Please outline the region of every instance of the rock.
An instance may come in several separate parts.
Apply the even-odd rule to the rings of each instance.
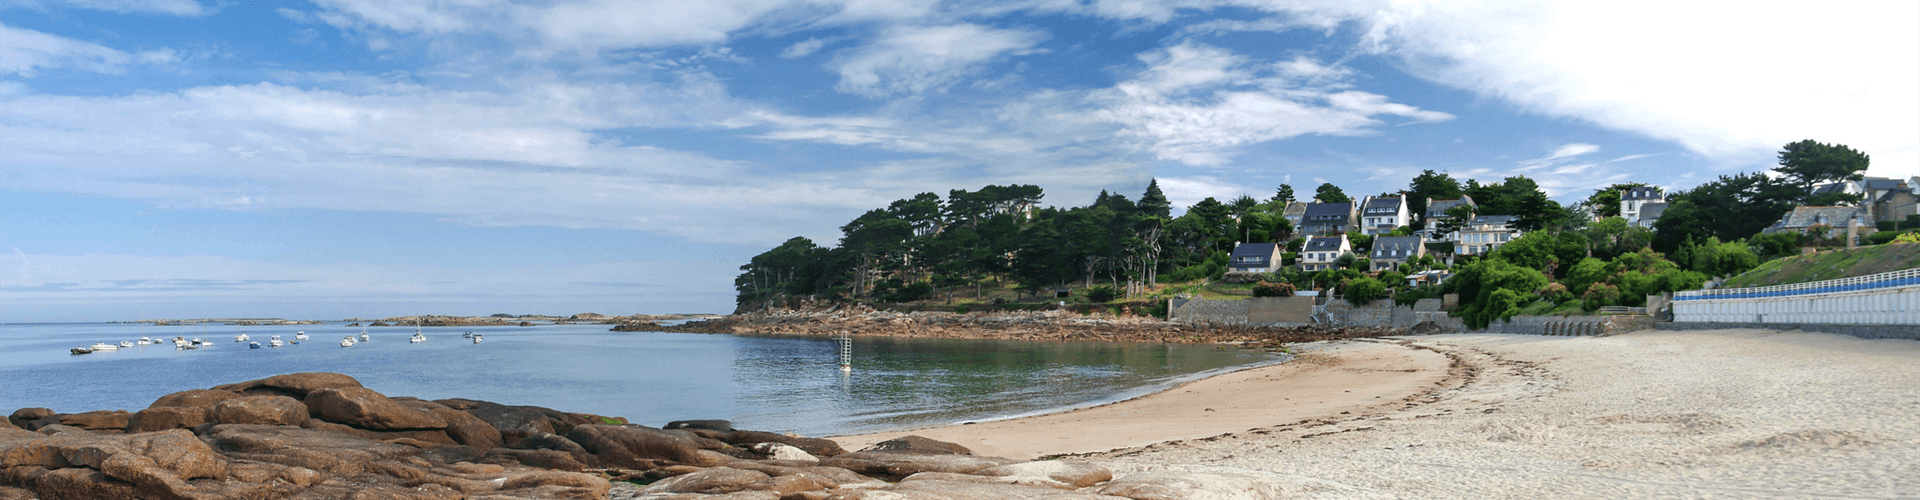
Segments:
[[[111,411],[101,410],[75,414],[63,415],[58,418],[60,424],[93,431],[106,431],[123,432],[127,427],[129,418],[131,414],[123,410],[117,410]]]
[[[209,408],[221,401],[241,397],[237,392],[217,389],[197,389],[179,392],[163,396],[150,405],[149,408],[175,407],[186,407]]]
[[[731,432],[733,429],[731,421],[727,420],[685,420],[669,422],[661,428],[664,429],[706,429],[721,432]]]
[[[209,421],[210,408],[169,406],[144,409],[135,413],[129,418],[126,433],[141,433],[175,429],[191,429]]]
[[[649,428],[591,424],[577,426],[566,437],[582,446],[605,465],[637,464],[644,460],[663,460],[685,464],[698,465],[709,460],[696,452],[703,450],[694,439],[660,430]]]
[[[520,465],[539,468],[572,471],[579,471],[588,468],[587,464],[579,460],[569,453],[555,450],[516,450],[499,448],[488,451],[482,461],[491,464]]]
[[[386,430],[444,429],[447,425],[445,421],[429,413],[420,411],[390,400],[377,392],[361,387],[319,389],[310,393],[304,402],[312,415],[324,421],[349,425],[366,429]]]
[[[1095,493],[1125,497],[1137,500],[1264,500],[1289,497],[1294,489],[1278,478],[1257,476],[1249,474],[1156,471],[1131,474],[1114,480],[1091,491]]]
[[[133,484],[113,480],[104,473],[88,468],[65,468],[47,471],[36,478],[33,489],[40,497],[50,499],[130,499],[143,497]]]
[[[781,443],[759,443],[752,447],[753,452],[764,454],[775,460],[817,463],[820,459],[798,448]]]
[[[316,390],[335,388],[363,388],[362,384],[352,377],[344,374],[321,372],[307,372],[278,375],[257,381],[258,385],[286,390],[297,394],[303,397]]]
[[[1068,492],[1053,488],[1007,484],[928,480],[902,482],[885,489],[867,489],[836,492],[829,500],[1005,500],[1032,499],[1065,500],[1124,500],[1124,497],[1106,496],[1086,493]]]
[[[486,421],[467,412],[443,407],[433,410],[431,414],[447,422],[446,434],[457,443],[483,450],[502,446],[504,442],[501,432]]]
[[[248,396],[225,400],[215,404],[212,410],[213,421],[224,424],[298,425],[308,419],[308,408],[300,401],[291,397],[281,396]]]
[[[973,475],[995,477],[1027,477],[1044,478],[1068,484],[1073,488],[1084,488],[1114,479],[1112,472],[1104,467],[1085,462],[1066,460],[1042,460],[997,466],[972,472]]]
[[[532,406],[510,406],[482,401],[458,399],[434,400],[434,402],[457,410],[463,410],[493,426],[501,435],[502,443],[513,443],[532,435],[541,433],[566,434],[572,431],[573,426],[583,422],[573,422],[565,412]]]
[[[423,452],[416,448],[372,440],[354,435],[295,427],[236,424],[222,424],[211,427],[203,437],[205,441],[231,458],[258,461],[305,468],[333,475],[352,475],[366,472],[368,464],[396,458],[418,456]]]
[[[1014,463],[1011,459],[968,455],[861,451],[823,459],[820,465],[843,468],[869,475],[901,478],[922,472],[946,472],[966,474],[983,469]]]
[[[645,491],[649,493],[662,492],[674,492],[720,494],[751,490],[763,490],[770,489],[772,478],[765,473],[724,467],[718,467],[673,477],[653,483]]]
[[[37,497],[31,491],[5,486],[0,486],[0,500],[33,500]],[[9,423],[5,425],[12,426]]]
[[[8,417],[8,420],[13,426],[23,428],[25,427],[25,423],[51,416],[58,415],[52,410],[47,408],[22,408],[17,410]]]
[[[765,432],[753,431],[732,431],[724,441],[739,446],[744,446],[767,442],[776,442],[796,447],[816,457],[829,457],[847,453],[837,442],[825,439],[797,437]]]
[[[922,472],[901,479],[900,483],[923,481],[962,482],[988,484],[1002,484],[1043,487],[1059,490],[1072,490],[1077,488],[1066,483],[1048,478],[1029,476],[1007,476],[999,477],[939,472]]]
[[[31,424],[37,421],[57,416],[58,414],[52,410],[47,408],[22,408],[17,410],[8,417],[8,421],[14,426],[26,430],[37,430]]]
[[[611,484],[605,479],[595,475],[571,472],[549,471],[537,471],[517,474],[506,478],[500,487],[502,494],[511,494],[517,492],[538,498],[565,498],[598,499],[607,497]]]
[[[971,455],[972,451],[958,444],[935,440],[915,435],[910,435],[876,443],[859,451],[866,452],[883,452],[906,453],[935,454],[958,454]]]

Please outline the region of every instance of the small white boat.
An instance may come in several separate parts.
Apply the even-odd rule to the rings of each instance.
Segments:
[[[250,340],[250,336],[244,332],[243,332],[235,337],[235,342],[244,342]]]
[[[354,337],[348,336],[341,341],[340,344],[341,347],[351,347],[355,345]]]
[[[463,337],[466,338],[471,338],[475,336],[475,334],[471,331],[463,333]]]
[[[257,349],[261,348],[261,344],[257,342],[249,342],[249,348],[252,349]]]
[[[90,350],[94,352],[105,351],[114,351],[119,349],[118,345],[102,342],[101,343],[97,343],[90,346]]]
[[[475,334],[471,336],[472,343],[477,344],[482,342],[483,338],[482,334]]]
[[[370,337],[368,334],[364,333],[360,335],[360,341],[362,342],[366,342],[370,341]]]
[[[425,337],[421,333],[417,332],[409,339],[409,343],[422,343],[425,341]]]
[[[132,348],[135,344],[130,341],[122,341],[117,345],[122,348]]]
[[[199,338],[192,339],[192,344],[196,347],[204,347],[210,345],[210,342],[204,340]]]
[[[284,343],[280,337],[281,336],[272,336],[269,341],[268,346],[273,347],[280,347],[284,345]]]
[[[308,340],[309,336],[303,331],[298,331],[295,336],[295,340]]]
[[[143,337],[136,343],[139,345],[149,345],[157,342],[149,337]]]

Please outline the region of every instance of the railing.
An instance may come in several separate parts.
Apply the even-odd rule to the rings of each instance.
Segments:
[[[1674,301],[1692,300],[1762,298],[1868,290],[1916,285],[1920,285],[1920,267],[1893,272],[1823,281],[1771,286],[1701,290],[1677,292]]]

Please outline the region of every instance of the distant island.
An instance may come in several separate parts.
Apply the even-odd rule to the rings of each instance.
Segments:
[[[355,326],[379,327],[386,326],[526,326],[580,324],[647,324],[660,322],[720,318],[718,314],[688,313],[664,314],[641,314],[614,316],[592,313],[581,313],[564,316],[527,314],[515,315],[502,313],[487,316],[417,315],[380,318],[365,318],[353,317],[337,320],[300,320],[276,318],[210,318],[188,319],[146,319],[116,323],[149,323],[155,326],[185,326],[205,324],[240,326],[316,325],[337,322]]]

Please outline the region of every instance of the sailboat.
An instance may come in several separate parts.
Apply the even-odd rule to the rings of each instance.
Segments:
[[[360,341],[363,342],[370,341],[370,337],[366,330],[366,326],[363,326],[363,331],[360,336]]]

